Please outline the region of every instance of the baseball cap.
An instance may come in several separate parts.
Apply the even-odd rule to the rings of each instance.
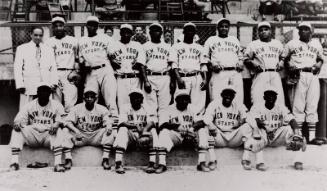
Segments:
[[[88,16],[86,22],[86,23],[91,22],[95,22],[99,23],[99,18],[95,16]]]
[[[84,94],[88,92],[92,92],[96,94],[97,94],[97,90],[93,87],[95,86],[86,86],[84,90]]]
[[[40,82],[39,84],[38,82],[37,89],[42,88],[49,88],[47,89],[51,90],[50,84],[46,82]]]
[[[129,96],[134,93],[135,93],[139,94],[143,96],[143,94],[142,90],[138,88],[135,88],[131,90],[129,94]]]
[[[66,23],[64,18],[57,16],[55,17],[51,20],[51,23],[60,22],[64,24]]]
[[[267,86],[269,87],[265,88],[264,94],[273,94],[278,95],[277,90],[276,88],[272,86]]]
[[[156,22],[154,23],[152,23],[149,27],[150,31],[152,27],[159,27],[163,32],[163,28],[161,24]]]
[[[196,25],[194,23],[190,22],[189,22],[185,24],[184,24],[183,28],[185,29],[187,27],[192,27],[196,29]]]
[[[310,28],[311,32],[313,30],[312,25],[308,22],[301,22],[298,26],[297,28],[299,29],[301,27],[306,27]]]
[[[130,30],[133,31],[133,29],[132,25],[128,24],[122,24],[120,27],[120,29],[124,29],[125,28]]]
[[[235,94],[236,92],[234,86],[230,85],[227,86],[227,87],[223,89],[221,93],[224,94]]]
[[[175,94],[175,96],[176,98],[180,96],[190,96],[188,91],[185,89],[180,89],[182,90],[177,90]]]
[[[221,24],[223,22],[228,22],[226,23],[230,24],[230,21],[229,20],[225,18],[222,18],[217,21],[217,25]]]
[[[271,24],[269,22],[265,21],[261,22],[258,24],[258,29],[261,27],[265,26],[269,28],[271,28]]]

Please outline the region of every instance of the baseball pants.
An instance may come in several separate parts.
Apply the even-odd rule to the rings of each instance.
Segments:
[[[138,88],[136,89],[141,89],[141,84],[140,79],[136,77],[132,78],[123,78],[117,77],[117,93],[118,107],[119,111],[125,104],[129,104],[130,102],[129,94],[133,89]]]
[[[215,147],[238,147],[242,145],[248,138],[252,136],[252,128],[246,123],[245,123],[238,128],[230,132],[223,132],[219,130],[218,129],[217,134],[214,138],[213,136],[215,143]]]
[[[205,109],[206,97],[206,91],[201,91],[201,87],[200,86],[203,81],[202,77],[199,73],[197,76],[186,77],[182,77],[182,79],[185,83],[185,87],[187,91],[188,91],[191,98],[191,103],[194,107],[195,110],[194,110],[197,115],[200,114],[204,113]]]
[[[267,71],[269,72],[262,72],[257,74],[253,80],[252,86],[251,89],[251,94],[252,102],[253,104],[260,103],[264,103],[264,91],[270,86],[272,86],[277,92],[278,93],[276,102],[280,104],[285,105],[285,101],[283,88],[281,78],[279,73],[277,72],[271,72]]]
[[[319,121],[318,120],[318,116],[317,112],[318,104],[320,96],[320,85],[319,81],[318,76],[314,75],[310,72],[301,72],[299,81],[296,86],[295,91],[294,99],[294,103],[292,107],[293,113],[297,122],[302,123],[306,121],[309,124],[314,124]]]
[[[65,110],[66,113],[69,113],[70,109],[76,104],[78,96],[78,92],[77,87],[73,84],[69,82],[67,78],[71,71],[58,71],[59,79],[59,85],[54,94],[54,99],[60,102],[61,103],[63,103]]]
[[[32,95],[20,94],[20,98],[19,109],[22,109],[25,105],[31,101],[36,98],[36,95]]]
[[[229,85],[230,85],[234,86],[236,93],[234,100],[241,104],[243,104],[244,97],[243,84],[242,74],[236,71],[221,71],[218,73],[213,73],[209,85],[210,99],[211,101],[215,99],[221,99],[221,92]]]

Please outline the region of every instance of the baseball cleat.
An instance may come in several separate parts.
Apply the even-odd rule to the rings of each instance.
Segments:
[[[241,163],[245,171],[246,170],[251,170],[252,169],[251,165],[251,161],[247,160],[242,160]]]
[[[19,170],[19,164],[17,163],[13,163],[10,165],[10,169],[13,171],[15,171]]]
[[[294,165],[295,170],[303,170],[303,163],[301,162],[295,162]]]
[[[122,165],[120,164],[117,165],[116,163],[115,172],[119,174],[124,174],[125,172],[125,171]]]
[[[313,138],[313,140],[309,142],[309,144],[316,145],[320,146],[321,145],[325,143],[325,141],[320,139],[315,138],[314,140]]]
[[[57,164],[56,166],[55,164],[54,171],[55,172],[65,172],[65,169],[63,164]]]
[[[65,162],[64,167],[66,170],[70,170],[72,166],[72,159],[65,159]]]
[[[159,164],[158,168],[155,170],[156,175],[157,174],[160,174],[166,171],[167,171],[167,167],[165,165]]]
[[[266,171],[268,169],[266,165],[264,163],[260,163],[256,165],[256,169],[262,171]]]
[[[214,161],[210,161],[208,164],[208,168],[212,171],[216,169],[217,167],[217,161],[216,160]]]
[[[197,170],[199,171],[208,172],[211,170],[206,166],[205,162],[202,162],[197,165]]]
[[[110,170],[111,168],[110,164],[109,163],[109,159],[108,158],[104,158],[102,162],[102,166],[104,170]]]
[[[145,172],[150,174],[155,172],[156,170],[154,166],[155,165],[154,162],[149,162],[148,166],[146,167]]]

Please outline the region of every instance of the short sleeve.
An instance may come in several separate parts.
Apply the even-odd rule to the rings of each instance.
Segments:
[[[208,125],[210,123],[214,121],[215,112],[216,110],[215,106],[216,106],[215,102],[211,102],[208,106],[203,116],[203,122]]]

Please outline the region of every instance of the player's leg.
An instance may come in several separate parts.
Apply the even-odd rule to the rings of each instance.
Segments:
[[[124,105],[130,103],[129,94],[131,91],[133,89],[138,88],[136,89],[141,89],[141,86],[139,78],[127,78],[123,79],[118,77],[117,80],[117,97],[118,109],[120,110],[123,106]]]
[[[111,116],[118,117],[118,111],[116,102],[117,94],[117,83],[115,77],[110,73],[103,73],[107,71],[104,68],[101,74],[99,74],[98,83],[106,105],[109,111]]]
[[[197,75],[197,76],[191,78],[191,85],[190,89],[191,93],[190,95],[191,97],[191,104],[194,106],[195,110],[194,112],[198,115],[199,114],[203,114],[205,110],[206,96],[206,90],[202,91],[201,90],[201,84],[203,80],[202,79],[201,75]]]
[[[305,120],[305,110],[306,100],[307,88],[306,79],[307,77],[305,72],[301,72],[300,74],[300,78],[295,88],[295,91],[293,105],[292,110],[299,127],[300,128],[302,129],[303,125],[303,123]]]
[[[36,97],[32,95],[20,94],[20,98],[19,109],[23,109],[21,108],[24,106],[35,98]]]
[[[269,73],[267,72],[261,72],[263,73],[259,73],[254,77],[253,82],[251,88],[251,96],[252,104],[259,103],[263,102],[263,93],[269,84]]]
[[[261,171],[265,171],[269,168],[265,165],[264,154],[264,149],[261,150],[259,152],[255,153],[256,161],[256,169]],[[266,148],[264,147],[268,146],[268,142],[267,135],[266,131],[263,129],[259,129],[259,133],[261,137],[261,140],[258,140],[263,142],[263,148]]]
[[[76,103],[78,98],[78,91],[77,86],[67,80],[67,75],[60,81],[62,81],[63,89],[62,89],[64,105],[66,113],[67,111],[67,114]]]
[[[215,73],[214,73],[211,78],[209,85],[210,99],[210,101],[213,101],[215,99],[220,98],[220,94],[223,89],[224,88],[226,83],[226,79],[224,77],[222,73],[217,74]]]
[[[63,130],[62,128],[62,142],[63,152],[65,160],[65,162],[64,166],[66,170],[70,170],[73,164],[72,160],[72,156],[71,151],[72,153],[72,148],[74,147],[73,136],[70,132],[68,128],[64,128]]]
[[[236,99],[238,103],[243,104],[244,102],[244,92],[243,81],[242,74],[237,72],[234,75],[233,73],[232,81],[233,85],[235,88],[236,93],[235,97],[235,101]]]
[[[159,158],[159,165],[155,172],[156,173],[162,173],[166,171],[167,169],[166,160],[166,156],[167,154],[173,147],[175,145],[181,144],[183,139],[179,133],[175,131],[166,129],[163,129],[159,134],[159,144],[158,152]]]
[[[207,128],[202,128],[197,131],[198,136],[198,161],[197,170],[205,172],[209,172],[211,170],[206,164],[206,155],[208,151],[209,145],[208,140],[209,136]]]
[[[153,173],[155,172],[155,168],[156,160],[157,149],[159,146],[159,139],[157,131],[155,128],[152,128],[150,131],[150,141],[153,143],[150,143],[148,151],[149,155],[149,163],[146,169],[145,168],[145,172],[149,173]]]
[[[158,92],[158,111],[159,113],[169,105],[171,99],[170,88],[170,77],[167,75],[163,76],[160,76],[158,79],[159,91]]]
[[[271,87],[272,85],[277,91],[278,92],[277,99],[276,101],[282,105],[285,105],[285,100],[283,88],[281,77],[279,73],[277,72],[270,72]]]
[[[157,114],[157,118],[158,116],[158,104],[157,93],[159,89],[158,88],[159,86],[157,82],[156,76],[148,76],[148,79],[151,85],[152,89],[153,90],[149,93],[148,93],[144,91],[144,104],[155,110]]]
[[[23,147],[25,141],[21,131],[17,131],[13,129],[12,131],[10,143],[9,144],[11,148],[11,163],[10,168],[13,170],[19,170],[19,155]]]

